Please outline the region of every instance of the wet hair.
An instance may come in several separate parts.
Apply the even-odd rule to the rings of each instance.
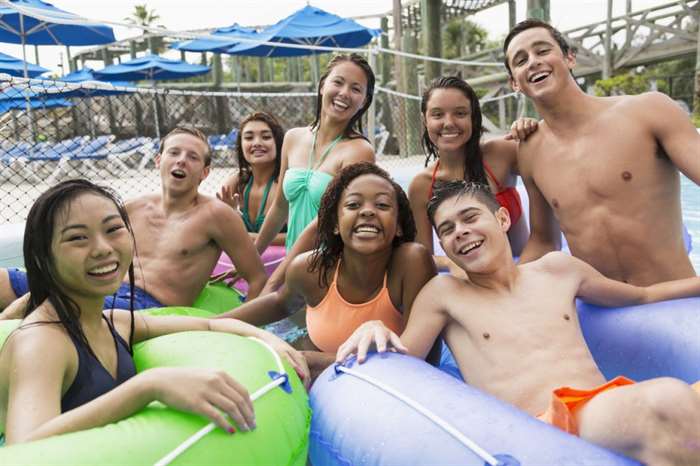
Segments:
[[[328,63],[324,72],[321,76],[317,88],[316,107],[315,118],[310,127],[314,130],[318,129],[321,121],[321,113],[322,101],[321,90],[326,79],[336,65],[346,62],[350,62],[361,68],[365,75],[367,82],[364,105],[351,117],[344,131],[343,136],[349,139],[363,137],[362,118],[365,113],[370,106],[373,100],[375,83],[375,76],[373,71],[369,64],[364,57],[355,53],[349,54],[338,54],[332,57]]]
[[[438,89],[456,89],[463,93],[470,103],[472,135],[465,145],[464,162],[464,180],[488,184],[483,165],[483,158],[480,144],[480,140],[483,132],[481,111],[478,97],[472,87],[462,78],[455,76],[443,76],[433,80],[423,94],[421,101],[421,112],[425,119],[429,101],[434,91]],[[430,140],[426,124],[424,121],[422,140],[423,149],[426,153],[425,165],[426,167],[431,159],[438,159],[438,150],[436,145]]]
[[[517,35],[529,29],[536,28],[543,28],[547,30],[558,45],[563,55],[566,56],[570,53],[575,55],[577,51],[577,48],[569,43],[561,32],[546,22],[537,19],[529,18],[516,24],[509,32],[504,41],[503,49],[504,57],[504,63],[510,77],[512,77],[512,72],[509,63],[509,59],[507,54],[507,50],[510,43]]]
[[[345,167],[337,173],[327,187],[321,199],[318,214],[318,233],[315,247],[310,260],[309,272],[319,271],[319,286],[328,287],[328,271],[332,270],[342,254],[344,244],[340,235],[333,232],[338,227],[338,206],[344,191],[354,179],[364,175],[375,175],[388,181],[392,186],[396,194],[398,213],[397,211],[398,223],[403,235],[393,238],[392,248],[395,248],[404,243],[414,241],[416,234],[416,227],[408,199],[404,191],[390,176],[387,172],[376,165],[368,162],[361,162]]]
[[[47,300],[54,308],[61,324],[72,338],[81,343],[94,355],[81,326],[79,319],[81,311],[77,303],[66,294],[58,276],[52,246],[57,217],[66,212],[71,202],[83,194],[90,194],[102,197],[114,203],[121,218],[133,239],[133,234],[126,210],[118,195],[109,188],[99,186],[83,179],[75,179],[61,182],[45,191],[33,204],[27,217],[24,236],[23,251],[30,295],[25,313],[25,318]],[[129,338],[129,351],[132,351],[134,324],[133,310],[134,306],[134,270],[132,262],[129,267],[131,328]]]
[[[276,149],[274,170],[272,174],[272,179],[277,180],[280,173],[282,147],[284,136],[284,130],[276,118],[267,112],[254,112],[243,119],[240,125],[236,139],[236,154],[239,170],[239,178],[238,187],[239,195],[243,195],[244,189],[252,175],[252,168],[244,156],[242,146],[242,134],[246,125],[250,122],[257,121],[263,122],[269,127],[275,142]]]
[[[487,184],[457,180],[439,184],[435,188],[433,197],[429,201],[427,205],[427,211],[431,224],[435,229],[435,215],[437,210],[445,201],[454,197],[458,197],[467,196],[475,198],[482,203],[493,213],[499,210],[501,206],[496,199],[490,188]]]
[[[178,126],[161,138],[158,154],[162,154],[166,142],[169,137],[179,134],[185,134],[190,135],[202,141],[206,146],[206,152],[204,155],[204,164],[206,168],[211,165],[212,150],[207,137],[203,132],[196,128],[183,126]]]

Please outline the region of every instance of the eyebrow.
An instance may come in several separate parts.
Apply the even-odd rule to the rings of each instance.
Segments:
[[[69,225],[63,228],[61,231],[62,234],[69,230],[74,229],[88,229],[87,225],[83,224],[72,224],[74,225]],[[105,224],[115,219],[116,218],[120,220],[121,216],[117,214],[113,214],[106,217],[102,220],[102,224]]]
[[[460,217],[467,213],[471,212],[469,211],[474,211],[481,212],[480,208],[474,207],[468,207],[466,208],[461,210],[457,213],[456,217]],[[435,227],[437,233],[444,225],[445,225],[451,222],[455,223],[450,220],[449,219],[442,222]]]
[[[532,48],[544,45],[551,46],[555,45],[554,44],[546,40],[539,40],[529,45],[519,49],[517,49],[513,55],[513,59],[514,59],[520,54],[525,53],[525,48],[530,47]]]

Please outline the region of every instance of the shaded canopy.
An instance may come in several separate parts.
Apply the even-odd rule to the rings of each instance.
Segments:
[[[365,45],[380,34],[381,30],[369,28],[361,25],[350,19],[345,19],[315,7],[308,5],[273,25],[259,32],[256,38],[263,41],[317,46],[353,48]],[[277,57],[286,57],[325,53],[326,51],[259,45],[243,42],[228,49],[224,53],[235,55]]]
[[[209,34],[218,38],[217,40],[213,39],[197,39],[179,42],[173,45],[172,48],[179,50],[195,52],[208,52],[225,53],[226,50],[240,43],[237,39],[241,37],[254,39],[258,37],[258,32],[253,28],[244,27],[234,23],[233,25],[216,29]]]
[[[0,72],[12,75],[12,76],[23,77],[24,75],[25,65],[28,75],[28,77],[33,78],[50,70],[39,66],[0,52]]]
[[[113,81],[117,80],[126,81],[153,80],[181,79],[208,73],[210,70],[209,66],[191,64],[178,60],[169,59],[155,55],[150,54],[123,63],[109,66],[101,70],[95,70],[93,73],[95,78],[104,81]]]
[[[82,17],[57,8],[51,4],[38,0],[8,0],[12,5],[20,8],[22,12],[9,6],[0,6],[0,42],[37,45],[64,45],[75,46],[104,44],[114,42],[115,38],[112,28],[105,25],[92,23],[88,24],[79,24],[75,22]]]

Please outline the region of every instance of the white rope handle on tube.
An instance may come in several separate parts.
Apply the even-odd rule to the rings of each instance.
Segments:
[[[444,430],[458,441],[491,466],[498,466],[499,462],[497,459],[442,418],[419,403],[390,386],[371,377],[341,365],[337,365],[336,370],[351,375],[371,384],[408,405]]]
[[[184,441],[154,464],[154,466],[167,466],[180,455],[216,428],[216,424],[211,422]],[[251,401],[255,401],[276,387],[281,385],[287,381],[286,373],[279,356],[266,342],[254,337],[249,338],[263,345],[273,356],[278,369],[279,376],[256,391],[251,396]]]

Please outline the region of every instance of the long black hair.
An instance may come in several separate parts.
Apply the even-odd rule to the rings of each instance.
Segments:
[[[352,181],[360,176],[369,174],[378,176],[388,181],[392,186],[396,194],[398,211],[397,213],[398,221],[402,234],[395,236],[392,243],[393,249],[404,243],[414,241],[416,234],[416,228],[409,201],[401,186],[396,183],[385,170],[370,162],[361,162],[345,167],[337,173],[327,187],[321,199],[318,214],[318,233],[315,248],[311,256],[309,268],[310,272],[319,271],[319,286],[328,288],[328,271],[333,269],[338,260],[341,256],[344,246],[343,240],[339,234],[335,234],[335,230],[338,224],[338,208],[343,192]]]
[[[361,68],[365,75],[367,82],[365,101],[363,105],[352,117],[349,121],[344,131],[343,136],[349,139],[363,137],[362,118],[365,113],[370,106],[373,100],[375,84],[375,75],[370,65],[362,56],[355,53],[349,54],[339,54],[334,56],[328,63],[324,72],[321,76],[317,88],[316,107],[315,118],[311,126],[312,130],[317,130],[320,125],[322,101],[321,90],[326,79],[334,67],[344,62],[350,62]]]
[[[242,196],[245,188],[252,174],[252,168],[244,156],[242,146],[242,134],[245,127],[249,122],[258,121],[265,123],[269,127],[274,139],[276,148],[274,171],[271,178],[276,181],[280,173],[282,147],[284,136],[284,130],[276,118],[269,113],[260,111],[262,112],[254,112],[242,120],[236,139],[236,153],[239,171],[238,193]]]
[[[93,194],[113,201],[132,238],[133,234],[125,207],[117,194],[108,188],[102,187],[81,178],[62,182],[45,191],[34,203],[30,210],[27,218],[24,236],[23,251],[30,296],[25,313],[25,318],[47,300],[54,308],[61,324],[72,338],[80,342],[94,355],[81,326],[79,319],[81,311],[77,303],[64,292],[57,273],[55,260],[52,250],[52,243],[57,216],[64,212],[71,201],[83,194]],[[132,262],[129,266],[131,328],[129,338],[129,351],[132,347],[134,324],[133,310],[134,306],[134,270]]]
[[[464,180],[486,184],[489,184],[483,167],[483,158],[481,150],[480,141],[483,132],[482,123],[482,115],[478,98],[475,92],[468,83],[459,77],[451,76],[445,76],[434,79],[422,95],[421,104],[421,113],[426,119],[427,106],[434,89],[456,89],[462,92],[470,102],[472,135],[465,145]],[[434,143],[430,140],[426,124],[424,123],[422,139],[423,148],[426,153],[425,165],[426,167],[431,159],[438,159],[438,150]]]

